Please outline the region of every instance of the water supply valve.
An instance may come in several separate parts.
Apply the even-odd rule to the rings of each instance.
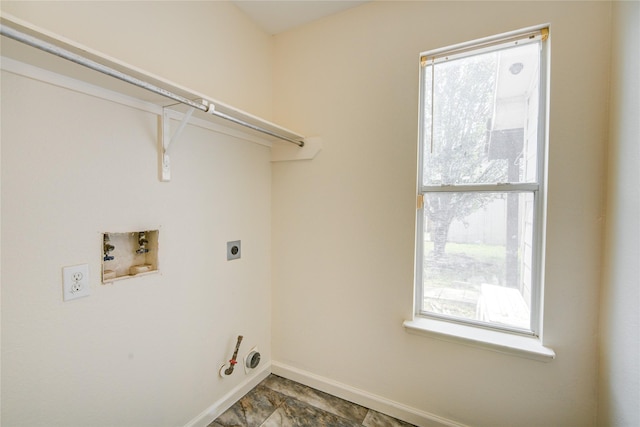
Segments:
[[[114,256],[109,254],[115,249],[115,246],[110,243],[110,239],[109,234],[105,233],[103,237],[103,261],[109,261],[114,260]]]
[[[237,364],[237,357],[240,345],[244,336],[240,335],[239,334],[233,355],[228,364],[224,364],[220,367],[219,372],[220,376],[224,378],[224,377],[229,376],[233,373],[235,365]]]

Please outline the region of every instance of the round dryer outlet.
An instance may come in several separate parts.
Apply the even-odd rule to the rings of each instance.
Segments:
[[[244,368],[247,375],[260,364],[261,356],[256,346],[249,351],[249,352],[244,358]]]
[[[248,368],[255,369],[259,364],[261,356],[259,352],[255,351],[253,351],[247,356],[246,365]]]

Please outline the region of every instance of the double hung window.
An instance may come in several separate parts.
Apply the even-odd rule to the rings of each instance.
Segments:
[[[421,74],[420,125],[419,192],[416,263],[416,316],[534,336],[539,335],[542,272],[545,164],[546,153],[547,29],[533,29],[424,53],[420,57]]]

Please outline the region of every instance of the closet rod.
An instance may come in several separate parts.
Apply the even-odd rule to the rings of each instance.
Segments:
[[[221,112],[216,111],[214,103],[199,103],[142,80],[119,71],[45,41],[6,26],[7,25],[0,25],[0,34],[7,37],[88,68],[165,97],[215,116],[254,130],[297,145],[300,147],[304,147],[304,141],[296,140],[242,120]]]

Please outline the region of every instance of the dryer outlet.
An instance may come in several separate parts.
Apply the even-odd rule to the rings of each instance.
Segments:
[[[258,346],[254,346],[244,357],[243,360],[243,364],[245,371],[247,375],[251,373],[259,364],[261,360],[261,355],[258,350]]]

